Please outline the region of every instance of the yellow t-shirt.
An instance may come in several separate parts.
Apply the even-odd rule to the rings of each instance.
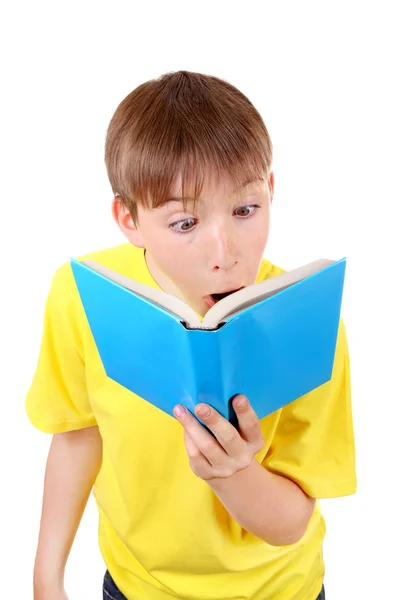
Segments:
[[[245,530],[232,518],[207,484],[192,472],[185,449],[182,426],[179,422],[108,378],[104,371],[80,301],[70,265],[65,263],[55,274],[46,305],[43,336],[36,373],[26,399],[26,409],[32,423],[43,432],[56,433],[98,425],[103,441],[103,461],[94,489],[99,515],[99,544],[105,562],[118,587],[129,600],[181,598],[188,600],[315,600],[321,589],[324,572],[322,552],[325,524],[318,502],[305,535],[297,544],[280,547],[271,546]],[[261,421],[265,444],[257,459],[268,469],[292,479],[315,498],[341,496],[354,493],[356,488],[355,460],[351,406],[348,351],[344,327],[341,320],[332,380]],[[81,257],[91,258],[123,274],[154,287],[158,287],[147,268],[143,250],[124,244]],[[284,271],[263,259],[257,281],[279,274]],[[132,351],[140,351],[132,339]]]

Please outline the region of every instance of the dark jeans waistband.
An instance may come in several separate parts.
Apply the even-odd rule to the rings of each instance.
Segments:
[[[109,572],[107,571],[104,578],[103,585],[103,600],[128,600],[120,591],[116,585]],[[316,600],[326,600],[324,586],[323,586],[321,591]],[[129,600],[134,600],[133,598]]]

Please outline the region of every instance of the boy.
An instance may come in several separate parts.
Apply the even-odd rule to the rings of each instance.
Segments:
[[[207,405],[199,404],[195,411],[213,432],[215,438],[177,403],[175,420],[106,377],[79,300],[69,264],[56,271],[46,305],[43,339],[37,369],[27,399],[27,412],[34,426],[53,435],[46,472],[42,517],[34,574],[35,600],[65,600],[63,574],[68,555],[93,483],[99,514],[99,544],[107,568],[103,588],[103,599],[127,600],[181,598],[196,600],[315,600],[324,598],[322,546],[326,526],[316,498],[353,494],[356,488],[348,354],[344,326],[340,323],[332,380],[259,422],[246,398],[238,396],[234,403],[240,426],[239,432],[214,410],[207,416]],[[115,112],[107,132],[105,160],[114,196],[112,214],[129,243],[87,255],[112,269],[181,298],[203,316],[222,294],[284,272],[262,258],[267,241],[274,186],[271,139],[259,114],[246,97],[225,80],[181,70],[144,83],[125,98]],[[132,351],[141,352],[132,339]]]

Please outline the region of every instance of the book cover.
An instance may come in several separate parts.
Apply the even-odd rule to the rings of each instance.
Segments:
[[[71,265],[78,290],[89,325],[107,376],[173,417],[173,407],[180,402],[194,414],[194,407],[200,402],[206,402],[237,426],[231,400],[238,393],[245,393],[260,420],[264,417],[330,380],[334,361],[345,273],[346,259],[336,261],[315,273],[240,311],[228,316],[214,330],[189,329],[176,314],[123,286],[72,258]]]

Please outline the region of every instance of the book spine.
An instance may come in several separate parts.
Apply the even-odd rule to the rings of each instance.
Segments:
[[[236,394],[241,392],[240,379],[241,370],[239,345],[240,339],[237,323],[228,323],[216,330],[211,331],[193,330],[189,332],[190,347],[193,369],[193,378],[195,385],[194,407],[199,402],[207,403],[217,410],[222,416],[236,426],[237,422],[236,415],[231,404],[232,397]]]
[[[188,330],[188,336],[194,384],[193,404],[192,409],[200,402],[208,404],[226,416],[226,408],[224,411],[224,391],[222,365],[221,340],[221,330],[210,331],[204,330]]]

